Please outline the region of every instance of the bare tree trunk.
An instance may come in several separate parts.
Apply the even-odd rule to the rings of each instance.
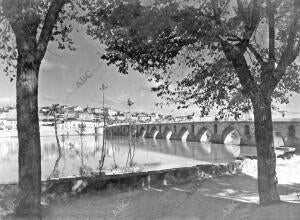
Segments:
[[[57,159],[56,159],[54,167],[52,172],[50,176],[50,178],[59,178],[60,174],[59,169],[59,164],[62,157],[61,153],[60,152]]]
[[[18,160],[19,164],[19,186],[21,195],[17,205],[16,212],[17,216],[28,217],[31,219],[40,219],[41,185],[41,160],[40,137],[38,111],[38,75],[40,63],[33,58],[32,53],[28,50],[27,54],[25,50],[23,54],[19,54],[17,69],[17,79],[16,83],[17,93],[17,124],[19,148]]]
[[[258,161],[257,159],[258,175],[258,189],[260,201],[260,204],[263,205],[281,200],[280,199],[277,189],[277,185],[278,183],[276,175],[276,158],[275,151],[273,145],[273,128],[272,121],[271,102],[271,98],[264,95],[261,91],[252,101],[254,112],[255,133]]]
[[[55,135],[58,148],[58,152],[60,156],[62,152],[62,151],[58,135],[57,128],[57,120],[55,112],[54,114],[54,123]]]

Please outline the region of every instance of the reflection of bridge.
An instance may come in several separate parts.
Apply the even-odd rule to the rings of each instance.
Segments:
[[[131,130],[134,135],[141,137],[159,139],[180,140],[184,141],[203,142],[208,141],[214,143],[226,143],[230,137],[237,137],[234,144],[245,145],[255,145],[254,125],[253,121],[219,121],[217,122],[213,121],[211,122],[195,122],[173,123],[164,123],[142,124],[131,125]],[[273,123],[274,137],[281,137],[284,145],[300,148],[300,121],[274,121]],[[111,133],[118,136],[127,136],[129,133],[129,125],[115,125],[107,128],[107,132]]]
[[[211,143],[206,143],[188,142],[184,142],[165,140],[161,139],[157,140],[145,139],[138,139],[136,146],[140,149],[145,149],[149,151],[157,152],[169,155],[173,155],[188,158],[204,161],[214,162],[221,161],[231,161],[235,158],[242,155],[256,155],[256,149],[249,147],[242,147],[235,145],[223,145]]]

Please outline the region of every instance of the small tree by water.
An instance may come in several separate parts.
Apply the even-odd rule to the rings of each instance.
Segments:
[[[63,154],[62,153],[62,151],[58,135],[57,126],[58,117],[57,116],[58,113],[60,108],[59,105],[60,104],[52,104],[52,105],[48,114],[54,117],[54,126],[55,134],[58,150],[59,155]]]
[[[83,138],[86,134],[86,124],[82,122],[78,125],[78,130],[76,130],[80,138],[80,153],[81,165],[79,169],[79,172],[81,176],[90,176],[91,174],[92,169],[86,165],[84,163],[84,153],[83,149],[84,145]]]
[[[132,134],[131,117],[131,111],[130,113],[131,107],[134,103],[130,98],[128,98],[127,103],[127,104],[129,108],[128,126],[129,130],[129,145],[128,154],[126,162],[126,168],[128,164],[128,162],[130,167],[133,166],[133,161],[135,150],[135,140],[132,139]]]

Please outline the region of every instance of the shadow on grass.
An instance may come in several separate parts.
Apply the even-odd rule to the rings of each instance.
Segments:
[[[141,220],[156,219],[205,219],[223,220],[231,219],[235,220],[248,219],[254,220],[277,219],[284,219],[299,220],[300,212],[300,206],[295,189],[299,188],[300,184],[288,185],[279,185],[279,191],[283,200],[266,206],[258,206],[257,180],[247,175],[236,175],[232,176],[225,176],[198,182],[196,190],[194,186],[196,182],[180,185],[170,186],[157,189],[153,188],[145,190],[140,189],[127,192],[109,194],[97,193],[88,193],[71,201],[54,203],[44,209],[44,219],[55,219],[59,218],[74,219],[137,219]],[[126,199],[126,206],[118,210],[118,215],[114,215],[114,210],[122,204]],[[287,196],[292,197],[287,200]]]

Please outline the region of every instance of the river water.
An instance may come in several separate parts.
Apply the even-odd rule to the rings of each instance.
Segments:
[[[135,171],[143,171],[192,166],[205,163],[221,163],[233,161],[235,157],[247,155],[256,155],[256,149],[252,146],[246,146],[228,145],[207,143],[174,141],[138,138],[131,141],[131,148],[135,148],[133,159],[131,164]],[[62,146],[62,154],[59,155],[56,141],[54,136],[41,137],[42,153],[42,179],[44,180],[50,177],[63,177],[85,175],[87,172],[99,170],[99,161],[101,157],[102,149],[102,136],[97,136],[91,135],[89,136],[83,136],[82,139],[78,136],[60,137],[60,141]],[[17,138],[0,138],[0,183],[13,183],[18,181],[18,143]],[[119,138],[107,140],[105,150],[105,161],[102,170],[109,174],[119,172],[125,169],[126,165],[129,166],[128,154],[129,146],[129,142],[128,138]]]

